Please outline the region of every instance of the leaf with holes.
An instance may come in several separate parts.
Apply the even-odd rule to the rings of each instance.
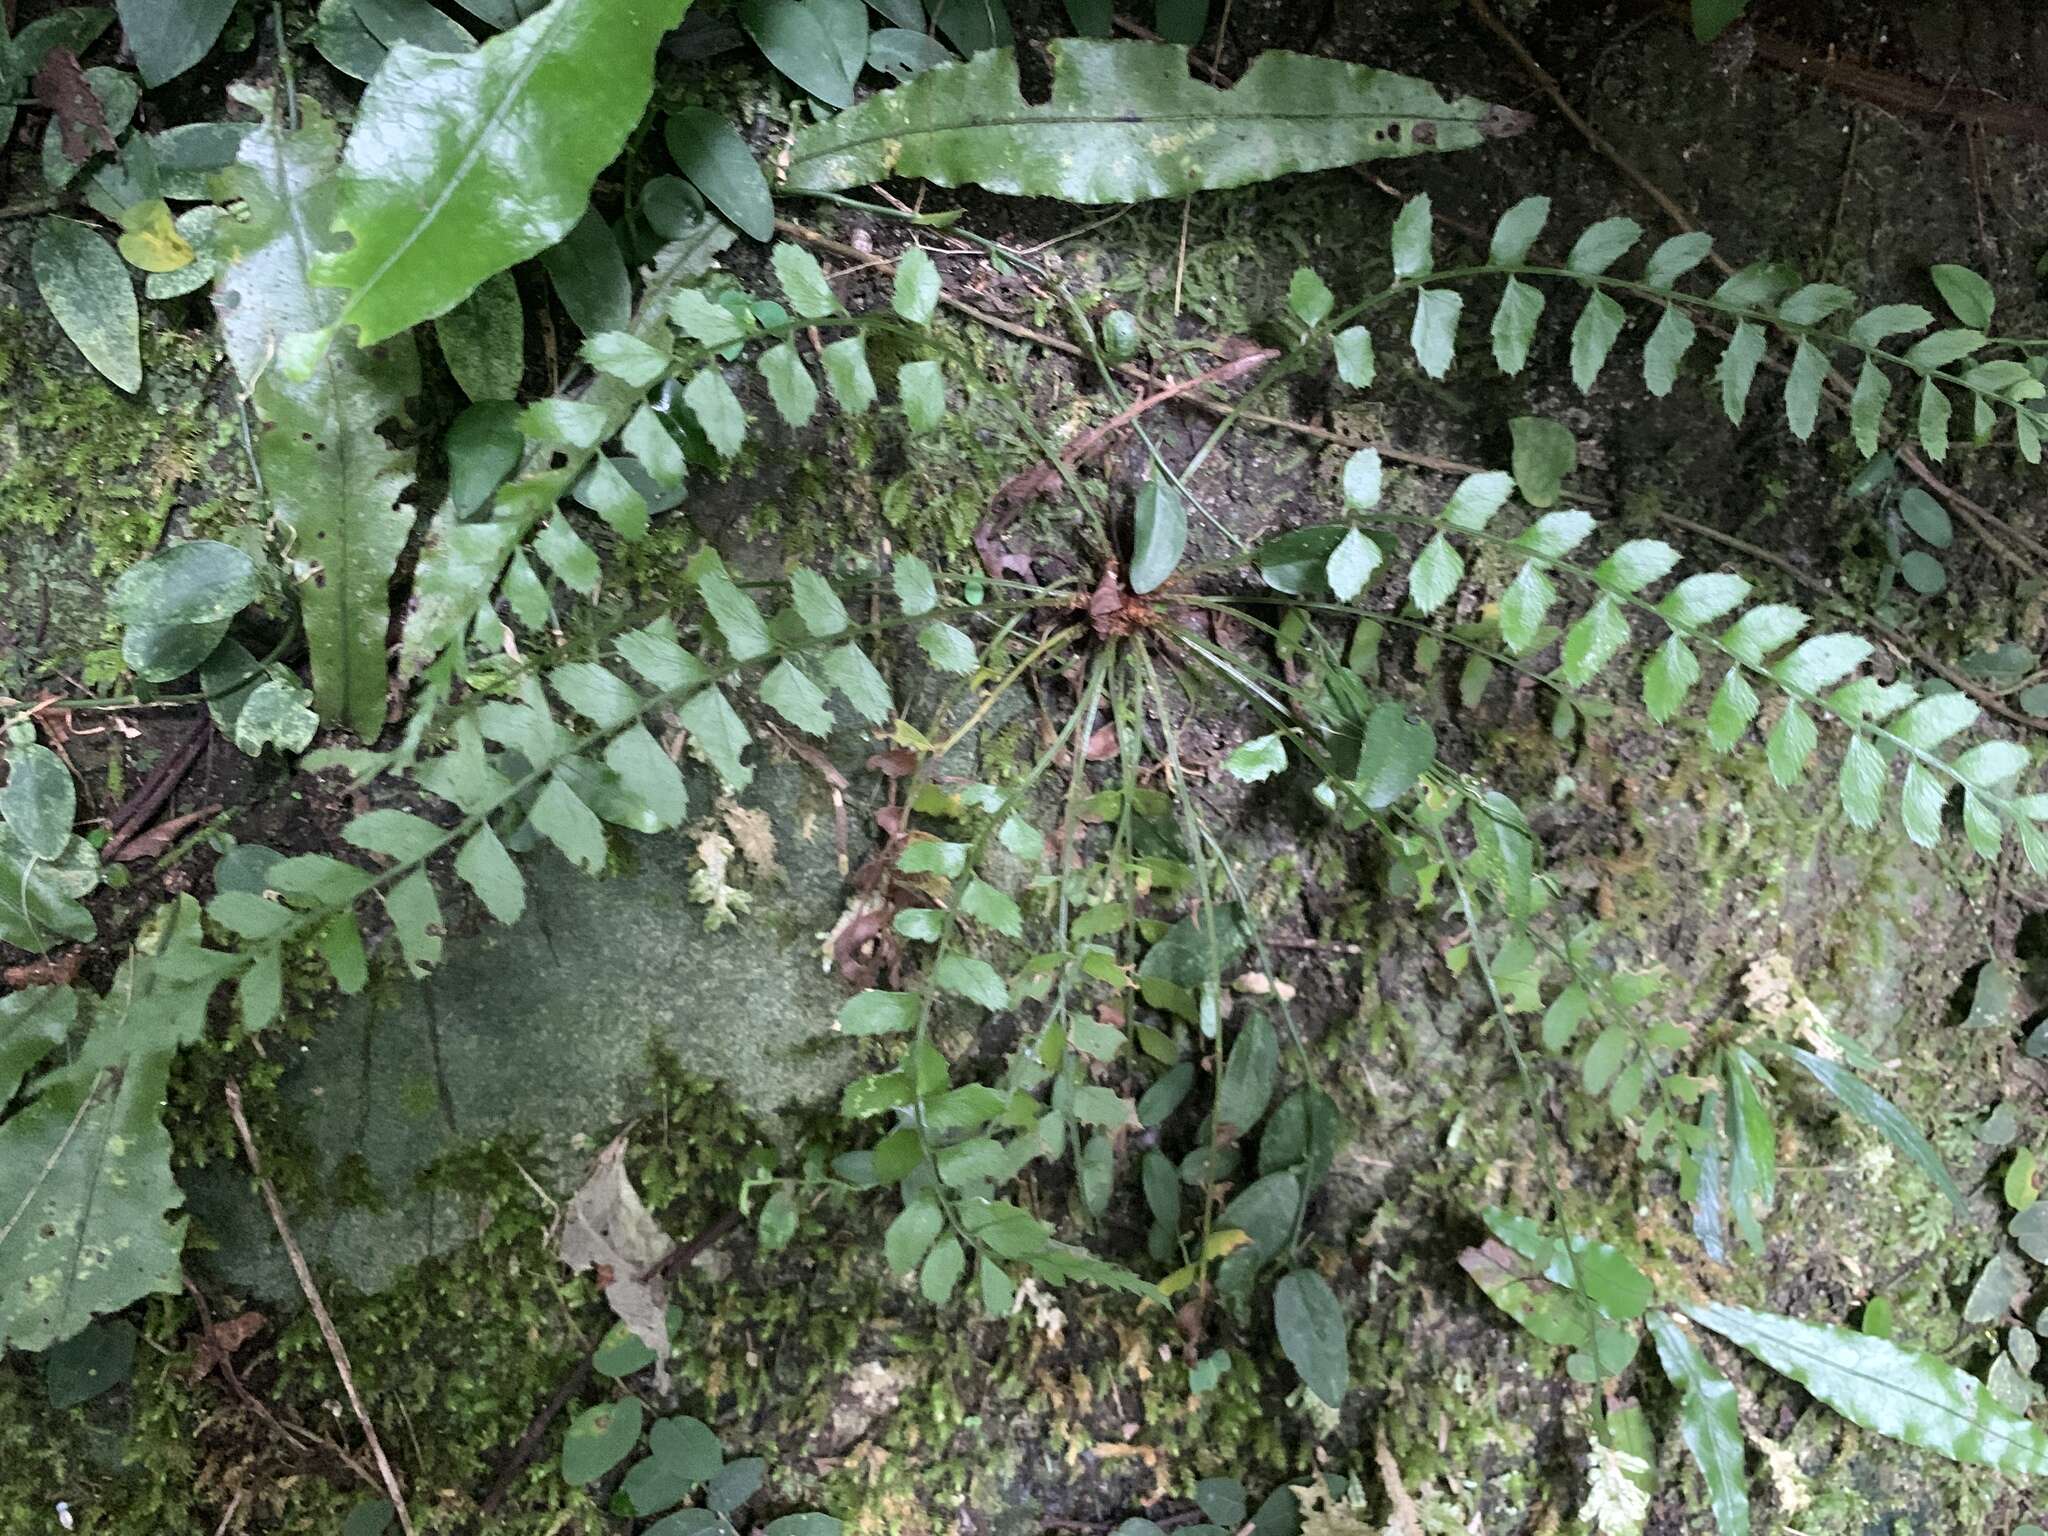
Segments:
[[[390,582],[412,527],[412,513],[397,500],[411,480],[411,454],[393,451],[378,429],[400,414],[420,383],[416,353],[410,338],[396,338],[375,352],[331,349],[304,380],[291,378],[276,357],[287,338],[335,324],[345,303],[339,292],[315,286],[313,262],[333,241],[338,136],[316,103],[304,102],[299,129],[287,132],[274,116],[246,134],[227,179],[248,210],[238,237],[239,258],[222,273],[214,303],[229,357],[266,429],[257,434],[256,454],[298,593],[313,668],[314,706],[322,718],[374,740],[385,723]]]
[[[1525,117],[1393,72],[1275,51],[1258,55],[1234,87],[1220,90],[1191,75],[1185,50],[1153,43],[1054,39],[1050,100],[1036,105],[1023,99],[1014,54],[1001,48],[924,71],[903,84],[799,131],[788,159],[787,186],[802,193],[841,190],[901,176],[1080,203],[1131,202],[1240,186],[1288,174],[1381,158],[1470,148],[1527,126]]]

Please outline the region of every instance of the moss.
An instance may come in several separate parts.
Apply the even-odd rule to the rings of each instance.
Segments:
[[[10,527],[48,536],[68,530],[84,534],[94,575],[118,571],[155,548],[176,511],[189,533],[200,534],[246,520],[251,494],[231,415],[222,411],[213,389],[219,358],[209,337],[152,325],[143,334],[144,387],[138,396],[122,394],[69,352],[65,345],[18,311],[0,311],[0,391],[10,403],[0,430],[0,540]]]

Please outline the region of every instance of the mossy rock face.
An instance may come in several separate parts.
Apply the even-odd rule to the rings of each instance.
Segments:
[[[528,863],[529,909],[517,926],[490,926],[449,945],[446,962],[430,978],[375,987],[324,1022],[281,1086],[325,1189],[345,1188],[353,1204],[293,1216],[297,1237],[326,1268],[363,1290],[381,1289],[405,1266],[474,1235],[473,1206],[461,1195],[415,1182],[444,1155],[491,1137],[533,1148],[529,1170],[560,1193],[573,1187],[586,1159],[614,1129],[648,1107],[657,1055],[722,1085],[737,1105],[763,1118],[831,1096],[852,1071],[851,1046],[832,1029],[845,987],[823,967],[823,940],[845,903],[829,816],[806,843],[779,816],[781,884],[757,884],[748,914],[712,932],[688,889],[695,860],[687,833],[631,841],[632,871],[596,881],[550,856]],[[210,1260],[225,1280],[276,1296],[296,1289],[247,1200],[219,1182],[193,1190],[193,1207],[223,1246]],[[801,769],[766,766],[747,797],[759,805],[795,807],[805,790]],[[707,785],[697,782],[692,804],[708,805]]]

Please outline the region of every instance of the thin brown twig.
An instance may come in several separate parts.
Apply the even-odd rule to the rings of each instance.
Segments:
[[[344,1343],[337,1332],[301,1250],[294,1239],[275,1189],[264,1173],[258,1151],[245,1116],[238,1080],[230,1078],[224,1087],[224,1097],[250,1167],[299,1284],[337,1368],[346,1396],[365,1436],[373,1460],[405,1536],[414,1536],[414,1529],[404,1495],[357,1388]]]
[[[1260,349],[1217,365],[1197,375],[1166,383],[1129,405],[1108,420],[1080,435],[1059,454],[1066,467],[1075,467],[1105,450],[1113,436],[1146,413],[1197,388],[1229,382],[1257,370],[1280,355],[1273,349]],[[1018,509],[1054,491],[1060,483],[1060,470],[1052,464],[1039,464],[1018,474],[995,492],[991,505],[999,509]]]

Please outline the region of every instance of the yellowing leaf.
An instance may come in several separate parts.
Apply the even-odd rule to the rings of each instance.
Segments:
[[[123,258],[140,270],[152,273],[174,272],[188,265],[195,259],[195,250],[175,226],[171,211],[163,199],[154,199],[122,211],[120,221],[124,232],[118,237],[117,246]]]

